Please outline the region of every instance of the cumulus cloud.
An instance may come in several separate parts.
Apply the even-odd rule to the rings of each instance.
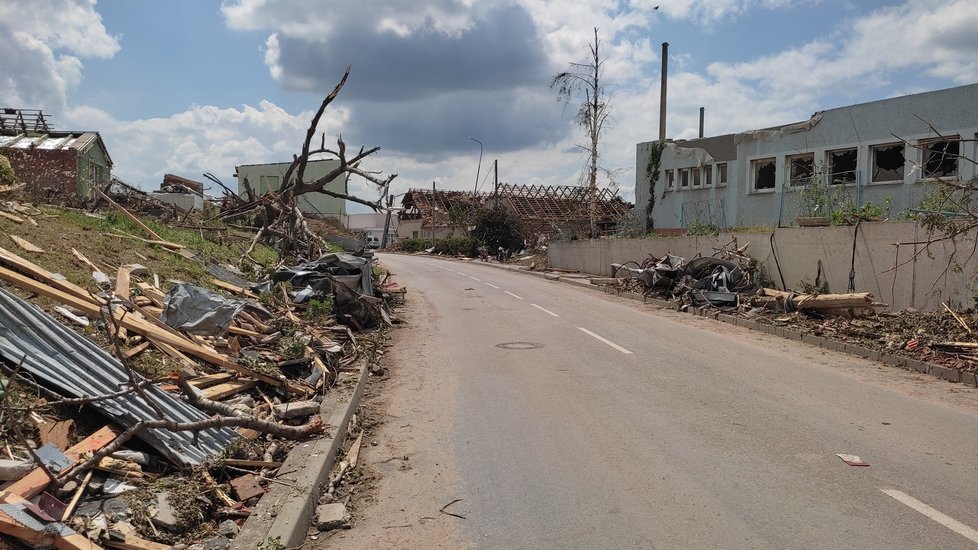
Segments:
[[[234,184],[231,171],[235,165],[289,161],[300,148],[313,113],[309,111],[291,114],[272,102],[262,100],[257,107],[246,105],[239,108],[221,108],[214,106],[194,106],[190,110],[167,117],[121,121],[102,110],[91,107],[79,107],[68,110],[65,115],[67,122],[76,127],[99,128],[108,149],[116,164],[113,172],[126,181],[145,188],[156,188],[165,173],[174,173],[198,180],[203,172],[213,172],[227,184]],[[318,130],[329,136],[337,134],[349,115],[345,110],[328,109],[320,123]]]
[[[0,78],[0,101],[12,106],[26,108],[39,108],[57,114],[64,108],[69,90],[80,83],[82,75],[82,58],[111,58],[119,49],[119,38],[109,35],[95,9],[95,0],[34,0],[30,2],[0,2],[0,59],[4,59],[4,70]]]

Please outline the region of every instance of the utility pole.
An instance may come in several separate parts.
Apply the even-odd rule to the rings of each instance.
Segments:
[[[498,159],[494,159],[494,208],[498,208],[498,189],[499,185],[498,174]]]
[[[477,142],[480,146],[480,152],[478,164],[477,169],[477,174],[475,184],[473,198],[477,195],[479,183],[479,179],[481,170],[481,162],[483,155],[483,143],[479,140],[473,137],[469,137],[470,140]]]
[[[435,217],[437,210],[436,192],[435,181],[432,181],[432,207],[431,214],[432,246],[435,246]]]
[[[381,242],[380,247],[381,249],[385,249],[387,245],[388,241],[388,237],[392,214],[393,196],[389,194],[388,198],[387,213],[385,221],[384,231]]]

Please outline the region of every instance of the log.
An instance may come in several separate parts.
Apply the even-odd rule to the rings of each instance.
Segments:
[[[791,301],[795,309],[831,309],[866,308],[876,306],[875,299],[871,293],[848,293],[846,294],[823,294],[819,295],[795,294]],[[769,307],[773,304],[780,303],[792,294],[780,290],[763,288],[764,296],[775,299],[775,301],[765,300],[759,300],[757,304]]]

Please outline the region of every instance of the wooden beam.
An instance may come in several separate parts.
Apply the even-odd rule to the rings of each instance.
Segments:
[[[22,223],[26,220],[17,216],[6,212],[0,209],[0,216],[16,223]]]
[[[212,400],[219,400],[224,398],[250,389],[257,385],[257,381],[245,379],[234,380],[207,388],[202,391],[203,396],[207,399]]]
[[[87,290],[64,279],[55,278],[51,272],[42,267],[3,248],[0,248],[0,263],[9,267],[26,273],[35,278],[40,279],[50,285],[63,291],[83,299],[105,305],[105,301],[95,296]]]
[[[125,208],[114,201],[100,189],[97,187],[92,187],[93,191],[115,208],[120,211],[144,231],[149,236],[158,241],[165,242],[165,240],[142,222],[134,215]]]
[[[11,240],[15,242],[19,246],[25,250],[29,252],[38,253],[45,253],[44,249],[35,245],[24,239],[16,235],[10,234],[9,236]]]
[[[235,376],[230,373],[222,372],[202,376],[188,380],[188,383],[193,386],[200,389],[205,388],[226,382],[230,380]]]
[[[83,453],[92,453],[101,449],[117,437],[122,432],[109,424],[70,448],[63,454],[77,462]],[[49,484],[50,480],[41,468],[35,468],[30,474],[8,486],[6,490],[21,497],[29,499],[41,493]]]
[[[211,281],[215,286],[234,293],[254,298],[258,298],[258,295],[248,289],[229,283],[217,278],[212,278]]]

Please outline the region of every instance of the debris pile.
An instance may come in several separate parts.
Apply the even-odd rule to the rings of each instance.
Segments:
[[[3,419],[3,443],[0,455],[0,544],[66,548],[162,548],[178,542],[225,546],[274,478],[293,442],[329,431],[319,412],[325,394],[348,381],[362,362],[372,362],[384,329],[396,321],[390,305],[403,297],[403,289],[376,274],[371,256],[329,254],[274,269],[263,283],[251,284],[229,269],[199,262],[200,284],[165,279],[137,262],[109,268],[106,259],[53,249],[67,245],[51,241],[35,243],[9,235],[25,256],[0,247],[0,390],[0,415]],[[185,258],[195,256],[188,246],[165,239],[108,196],[98,192],[100,199],[146,233],[140,245]],[[0,208],[5,226],[43,223],[47,210],[5,201]],[[53,257],[66,258],[89,269],[93,280],[73,282],[41,265]]]

